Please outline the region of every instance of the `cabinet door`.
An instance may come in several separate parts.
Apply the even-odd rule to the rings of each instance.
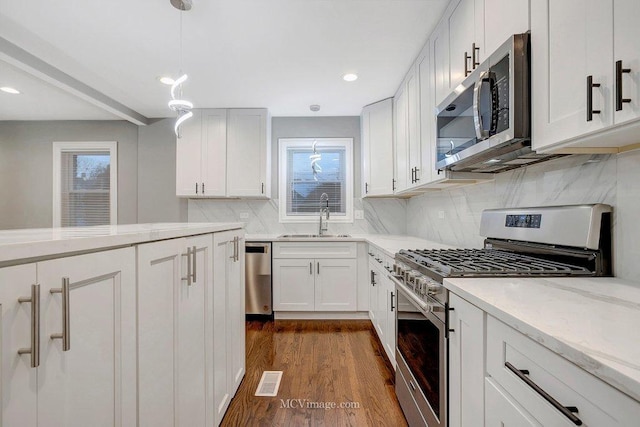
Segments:
[[[435,170],[435,107],[433,95],[433,78],[430,53],[430,44],[427,44],[419,57],[417,66],[420,90],[419,95],[420,142],[421,165],[421,169],[418,175],[421,185],[432,181]]]
[[[371,106],[366,106],[362,109],[360,124],[361,122],[361,193],[362,197],[367,197],[371,183],[371,143],[370,124]]]
[[[272,261],[273,299],[274,311],[314,311],[314,259],[275,259]]]
[[[377,317],[376,328],[380,341],[387,352],[387,347],[386,343],[388,340],[387,336],[393,332],[389,329],[387,321],[389,309],[389,297],[388,293],[389,285],[389,279],[385,275],[377,276],[378,278],[376,289],[377,289],[377,296],[376,319]]]
[[[615,123],[622,123],[633,119],[637,119],[640,115],[640,42],[640,27],[637,22],[640,15],[640,2],[636,0],[614,0],[614,61],[622,61],[622,68],[631,70],[622,74],[622,98],[630,99],[630,103],[623,103],[621,111],[615,111]],[[612,92],[615,98],[615,87]]]
[[[370,172],[367,179],[368,195],[374,196],[389,195],[393,195],[394,164],[393,166],[393,101],[391,98],[379,102],[368,107],[369,116],[368,123],[368,163]]]
[[[436,107],[450,94],[451,90],[450,56],[449,47],[449,20],[446,19],[441,22],[432,35],[430,40],[434,81],[434,95],[435,93],[434,107]]]
[[[407,184],[409,187],[419,185],[420,183],[420,175],[422,166],[421,162],[420,145],[420,126],[419,103],[419,78],[415,67],[412,67],[411,71],[406,80],[407,116],[407,151],[409,175]]]
[[[450,302],[449,367],[449,403],[450,407],[449,426],[454,427],[460,427],[473,424],[484,417],[484,409],[483,402],[485,369],[484,348],[485,324],[484,315],[481,310],[450,292]]]
[[[504,392],[495,385],[491,379],[485,378],[485,427],[510,427],[543,426],[516,403],[511,401]],[[449,413],[453,415],[453,409]],[[479,421],[476,418],[475,422]]]
[[[226,196],[226,190],[227,126],[227,110],[223,109],[207,109],[201,111],[202,117],[202,137],[203,141],[202,158],[202,186],[201,191],[203,196]]]
[[[315,283],[315,311],[355,311],[357,308],[357,261],[354,259],[320,259],[315,261],[316,274]]]
[[[515,34],[526,33],[529,29],[529,0],[484,0],[484,53],[484,59],[490,55],[510,37]]]
[[[228,295],[227,282],[229,265],[234,255],[233,237],[232,232],[223,232],[214,234],[214,259],[213,264],[214,284],[212,297],[213,317],[213,344],[212,348],[213,354],[213,368],[208,377],[208,388],[214,399],[215,425],[219,425],[229,404],[231,398],[229,388],[230,376],[230,367],[228,361],[227,343],[229,326],[232,321],[228,315],[230,312],[227,308]]]
[[[532,84],[532,145],[535,150],[540,150],[560,142],[609,126],[612,122],[613,59],[611,49],[613,45],[613,0],[568,0],[562,1],[540,0],[531,2],[531,16]],[[601,114],[594,114],[592,121],[587,121],[587,92],[592,92],[594,110],[599,110]],[[593,76],[593,82],[601,86],[587,91],[587,76]]]
[[[268,152],[267,113],[266,109],[230,109],[228,115],[228,132],[227,155],[227,195],[233,197],[249,196],[260,197],[268,197],[267,190],[267,160]]]
[[[205,421],[204,404],[205,398],[204,387],[197,375],[201,376],[206,367],[202,364],[204,315],[202,308],[205,278],[196,276],[196,282],[189,287],[187,259],[187,247],[185,239],[172,239],[138,246],[138,295],[139,367],[138,376],[140,425],[203,425]],[[181,398],[182,393],[189,396],[191,400]],[[188,332],[188,328],[195,328],[195,333]]]
[[[395,146],[394,150],[395,154],[395,168],[394,172],[395,180],[395,185],[394,192],[404,191],[408,185],[407,179],[409,174],[408,167],[407,115],[407,94],[404,86],[395,94],[393,107],[394,111],[394,137]]]
[[[228,335],[228,349],[229,365],[231,369],[230,382],[229,388],[231,396],[234,396],[245,374],[245,282],[244,278],[245,272],[244,264],[245,266],[244,235],[242,231],[234,231],[232,236],[236,237],[236,257],[234,261],[227,257],[228,262],[227,279],[228,297],[227,306],[229,322]]]
[[[378,297],[377,286],[380,286],[379,282],[380,278],[377,269],[374,265],[373,260],[369,260],[369,275],[370,273],[369,281],[370,285],[369,300],[369,317],[377,332],[377,317]]]
[[[396,337],[396,315],[397,299],[395,286],[392,281],[387,278],[385,280],[386,284],[385,313],[386,325],[385,329],[386,335],[384,342],[385,349],[392,364],[395,368]]]
[[[2,400],[0,425],[7,426],[14,426],[35,427],[37,423],[37,368],[31,367],[31,354],[18,354],[18,350],[22,349],[31,348],[31,329],[33,324],[32,309],[32,303],[28,302],[19,303],[19,298],[31,298],[32,286],[36,284],[36,264],[30,264],[12,267],[0,268],[0,306],[2,315],[1,320],[2,324],[0,337],[1,347],[1,368],[0,377],[2,381]],[[38,345],[48,341],[41,339]]]
[[[202,110],[193,109],[194,116],[183,124],[181,130],[182,134],[182,138],[176,138],[176,196],[191,196],[202,195],[201,185],[202,181],[201,167],[202,165]]]
[[[128,426],[136,424],[136,283],[135,249],[127,248],[41,262],[37,264],[38,278],[42,288],[41,346],[41,364],[38,370],[38,426]],[[63,346],[64,339],[51,339],[55,333],[67,337],[70,347],[65,350]],[[62,291],[64,278],[68,279],[68,294]],[[62,328],[65,314],[68,320],[68,328]]]
[[[449,19],[450,70],[451,74],[450,88],[454,88],[463,81],[466,76],[465,69],[469,72],[474,70],[472,46],[475,42],[477,47],[481,49],[484,41],[484,36],[481,29],[484,24],[483,19],[482,0],[460,0]],[[484,52],[476,51],[476,62],[481,62],[480,53],[484,54]]]

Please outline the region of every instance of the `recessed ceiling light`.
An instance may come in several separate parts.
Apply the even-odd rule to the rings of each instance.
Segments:
[[[495,158],[494,159],[490,159],[484,162],[486,164],[490,164],[499,163],[503,160]]]
[[[313,105],[309,105],[311,106],[309,107],[312,112],[316,112],[320,110],[320,105],[314,104]]]
[[[162,83],[166,85],[173,85],[174,81],[174,79],[170,77],[166,76],[157,77],[159,78],[157,79]]]
[[[357,80],[358,76],[357,75],[352,73],[348,73],[343,76],[343,79],[348,82],[351,82]]]
[[[11,94],[20,94],[21,92],[14,88],[10,87],[0,87],[0,91]]]

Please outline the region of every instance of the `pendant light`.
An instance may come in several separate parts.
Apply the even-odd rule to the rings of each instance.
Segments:
[[[182,69],[182,12],[189,11],[192,7],[192,0],[170,0],[171,5],[180,11],[180,30],[179,65],[180,67],[179,76],[173,83],[170,92],[172,98],[168,103],[169,108],[177,114],[177,118],[174,127],[174,131],[177,138],[181,138],[181,125],[187,120],[193,116],[193,112],[190,110],[193,108],[193,104],[189,101],[182,99],[183,93],[183,84],[188,78],[187,74],[183,74]]]

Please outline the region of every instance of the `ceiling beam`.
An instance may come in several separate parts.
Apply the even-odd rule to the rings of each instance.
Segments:
[[[42,60],[4,38],[0,37],[0,59],[28,73],[100,108],[137,125],[149,125],[149,119],[136,111],[124,105],[78,80],[66,73]]]

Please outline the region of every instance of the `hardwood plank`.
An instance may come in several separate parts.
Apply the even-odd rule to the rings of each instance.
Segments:
[[[222,422],[222,426],[395,426],[407,426],[406,421],[396,398],[394,387],[394,373],[369,320],[277,320],[268,322],[254,321],[247,322],[246,346],[247,350],[247,368],[246,375]],[[283,375],[277,397],[257,397],[253,395],[264,370],[282,370]],[[355,406],[346,408],[324,408],[333,404],[338,405],[345,404]]]

